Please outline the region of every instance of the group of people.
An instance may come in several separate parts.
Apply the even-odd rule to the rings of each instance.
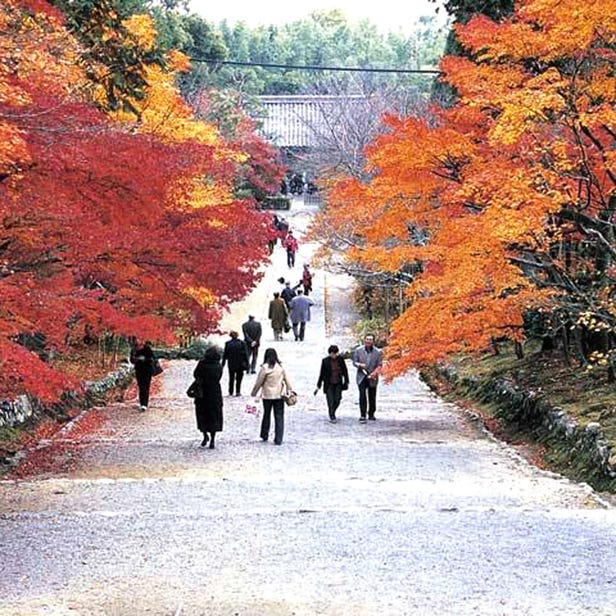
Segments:
[[[268,246],[269,254],[272,254],[278,240],[284,241],[289,230],[289,222],[283,217],[278,216],[277,214],[273,214],[271,224],[273,225],[269,235]]]
[[[289,332],[292,328],[295,341],[303,341],[305,336],[306,324],[311,318],[311,308],[315,302],[308,296],[312,289],[312,274],[307,264],[305,263],[301,280],[295,286],[291,286],[291,282],[281,277],[277,280],[284,286],[280,292],[274,292],[273,297],[269,304],[268,315],[274,335],[274,340],[283,340],[283,332]]]
[[[201,446],[215,448],[216,434],[223,430],[223,399],[221,381],[225,365],[228,371],[228,396],[240,396],[244,373],[257,375],[250,396],[262,398],[263,413],[259,437],[265,442],[269,439],[273,414],[274,422],[274,444],[281,445],[284,433],[284,396],[292,390],[292,385],[275,349],[267,347],[263,356],[263,362],[257,373],[257,364],[262,335],[262,327],[252,314],[242,326],[243,341],[237,331],[231,331],[221,353],[216,347],[209,347],[195,368],[193,376],[199,384],[198,393],[194,399],[197,427],[203,436]],[[268,315],[276,342],[282,340],[284,333],[292,330],[295,341],[303,341],[314,301],[311,297],[313,276],[308,264],[304,264],[301,278],[295,286],[283,278],[277,279],[284,287],[275,293],[269,304]],[[363,345],[354,350],[351,357],[353,365],[357,370],[356,380],[359,396],[360,422],[375,420],[376,404],[376,392],[383,359],[382,351],[374,346],[374,335],[365,335]],[[349,374],[345,360],[338,346],[331,344],[327,355],[322,360],[314,394],[322,390],[325,395],[330,423],[337,423],[336,414],[341,402],[343,392],[349,388]],[[154,355],[150,345],[146,344],[134,348],[131,355],[139,388],[140,410],[147,410]],[[290,268],[294,267],[297,241],[283,220],[278,220],[278,225],[284,229],[283,245],[287,251],[287,262]]]
[[[197,428],[203,434],[202,447],[214,448],[216,433],[223,430],[223,397],[220,383],[225,362],[229,365],[229,395],[240,395],[236,369],[232,367],[228,350],[238,348],[238,342],[246,345],[245,341],[238,340],[237,332],[231,332],[231,339],[226,344],[222,355],[215,347],[208,348],[203,359],[199,361],[193,375],[200,384],[200,393],[195,399]],[[269,441],[272,414],[274,419],[274,444],[282,445],[284,433],[284,422],[285,396],[294,390],[275,348],[267,348],[264,354],[263,361],[251,391],[251,397],[261,396],[263,412],[260,429],[261,441]],[[359,394],[360,422],[376,419],[376,392],[383,360],[383,352],[374,345],[374,335],[367,334],[362,345],[354,350],[351,358],[353,365],[357,370],[356,379]],[[342,392],[349,388],[349,375],[345,360],[336,345],[328,347],[328,355],[322,359],[315,392],[315,396],[322,388],[325,395],[330,423],[337,423],[336,413],[342,399]],[[243,361],[243,370],[247,372],[249,364]],[[254,317],[250,317],[246,325],[254,321]],[[249,356],[243,354],[242,361]]]
[[[289,227],[289,222],[275,214],[272,217],[272,228],[268,242],[268,249],[271,256],[279,238],[282,246],[285,249],[287,257],[287,266],[292,269],[295,265],[296,256],[299,246],[298,241],[293,232]]]
[[[249,315],[247,321],[242,324],[243,341],[240,339],[237,331],[229,331],[230,338],[225,344],[221,359],[221,368],[228,367],[228,396],[240,396],[243,377],[244,373],[255,373],[262,333],[261,324],[255,319],[254,315]]]
[[[194,398],[197,427],[203,436],[201,447],[209,446],[210,450],[215,448],[216,433],[223,430],[223,400],[221,384],[225,354],[221,355],[215,347],[208,347],[203,359],[199,361],[192,376],[199,382],[199,395]],[[290,380],[279,359],[275,349],[269,348],[265,350],[263,361],[252,389],[251,396],[255,397],[261,394],[263,409],[260,436],[263,441],[268,441],[271,427],[271,416],[274,415],[274,442],[277,446],[282,444],[284,429],[284,396],[292,391]],[[229,387],[231,396],[233,383],[238,383],[229,364]],[[226,351],[229,342],[224,346]],[[234,337],[230,342],[238,340]]]
[[[383,362],[383,351],[375,346],[375,339],[373,334],[367,334],[364,338],[363,344],[355,349],[351,356],[352,365],[357,369],[356,382],[358,388],[360,413],[359,421],[376,420],[376,393]],[[336,345],[331,345],[328,349],[328,355],[322,359],[320,371],[314,395],[322,388],[326,398],[330,422],[337,423],[336,412],[341,402],[343,391],[349,388],[349,375],[345,361]]]

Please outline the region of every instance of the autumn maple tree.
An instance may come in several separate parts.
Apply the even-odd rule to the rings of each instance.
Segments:
[[[0,51],[4,60],[0,67],[0,186],[0,397],[11,397],[27,391],[43,399],[55,399],[65,388],[79,385],[55,368],[50,356],[82,341],[83,337],[116,334],[171,340],[176,331],[207,332],[215,329],[221,313],[230,302],[240,298],[257,282],[259,265],[266,259],[265,236],[269,223],[250,200],[237,200],[234,195],[235,172],[248,158],[236,144],[228,144],[215,127],[196,118],[174,87],[174,74],[187,66],[180,53],[169,53],[164,63],[143,63],[139,70],[139,88],[109,92],[104,65],[66,30],[62,14],[43,1],[9,0],[0,7]],[[113,44],[148,56],[155,34],[150,18],[135,16],[125,19],[119,32],[107,31],[106,37],[123,36]],[[44,341],[43,353],[31,350],[26,342],[34,336]]]
[[[441,63],[443,75],[460,97],[450,109],[435,108],[422,117],[388,118],[390,131],[376,139],[368,151],[367,180],[341,180],[331,196],[329,206],[318,223],[347,247],[345,258],[375,272],[414,272],[405,294],[410,306],[393,322],[387,351],[389,375],[444,358],[451,353],[482,351],[496,339],[506,337],[521,342],[527,334],[526,319],[539,314],[552,333],[577,332],[586,345],[582,350],[586,358],[610,358],[615,321],[614,294],[616,243],[614,238],[616,103],[616,20],[598,0],[580,4],[571,0],[527,0],[516,3],[513,14],[497,23],[482,15],[456,27],[458,39],[466,47],[467,57],[446,56]]]

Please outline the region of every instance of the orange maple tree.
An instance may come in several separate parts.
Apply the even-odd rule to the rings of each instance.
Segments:
[[[165,66],[144,65],[145,85],[138,98],[127,99],[127,105],[106,105],[107,90],[91,77],[98,71],[64,27],[62,16],[43,1],[9,0],[0,7],[0,52],[4,60],[0,69],[0,274],[0,398],[29,392],[43,399],[55,399],[66,387],[79,385],[53,367],[48,355],[79,343],[85,335],[101,336],[110,333],[171,340],[175,331],[208,332],[216,328],[221,312],[230,302],[239,299],[257,282],[259,265],[267,258],[265,239],[270,223],[250,202],[234,199],[234,172],[247,158],[235,144],[228,145],[213,126],[196,119],[173,86],[174,73],[186,63],[179,54],[170,55]],[[153,29],[148,17],[126,22],[130,45],[151,45]],[[34,337],[43,341],[42,353],[30,350],[28,343]]]
[[[432,109],[428,117],[388,118],[390,132],[378,138],[368,151],[367,181],[345,180],[338,183],[319,225],[332,229],[350,246],[345,258],[375,272],[416,272],[406,291],[410,306],[392,324],[387,352],[389,375],[444,358],[451,353],[481,351],[496,338],[507,337],[521,342],[525,336],[524,319],[535,310],[549,316],[562,331],[571,327],[612,329],[616,321],[612,305],[616,248],[614,239],[616,102],[615,51],[616,21],[597,0],[580,5],[572,0],[529,0],[517,3],[513,16],[498,23],[480,16],[457,28],[458,39],[468,48],[471,58],[445,57],[441,64],[444,77],[459,93],[458,103],[449,109]]]

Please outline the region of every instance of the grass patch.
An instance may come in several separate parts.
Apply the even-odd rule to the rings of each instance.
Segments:
[[[517,358],[512,347],[502,344],[501,354],[476,357],[457,357],[448,363],[458,377],[452,381],[437,370],[426,371],[425,378],[441,395],[473,410],[493,434],[518,448],[523,455],[537,466],[558,472],[575,480],[586,481],[597,490],[616,493],[616,479],[597,458],[595,449],[572,444],[563,434],[547,430],[537,409],[560,407],[570,420],[574,420],[583,434],[586,426],[592,422],[600,425],[600,434],[611,448],[610,465],[616,456],[616,384],[608,382],[606,369],[586,369],[578,365],[567,365],[560,352],[541,352],[538,346],[528,346],[522,359]],[[510,392],[504,399],[502,389],[510,388]]]
[[[560,407],[571,417],[575,419],[582,425],[592,422],[600,423],[607,439],[616,445],[616,385],[607,381],[606,370],[595,368],[590,370],[577,365],[567,366],[559,352],[541,353],[537,346],[526,347],[524,358],[518,359],[509,345],[503,345],[501,355],[487,355],[477,358],[458,358],[452,362],[461,378],[473,378],[481,380],[488,378],[502,378],[508,380],[521,390],[535,392],[548,404]]]

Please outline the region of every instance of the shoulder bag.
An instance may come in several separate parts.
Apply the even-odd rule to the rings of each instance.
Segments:
[[[297,393],[293,391],[289,391],[285,393],[283,393],[282,397],[284,401],[287,406],[294,406],[297,402]]]
[[[195,379],[191,384],[187,390],[186,395],[190,398],[203,398],[203,391],[201,382],[199,379]]]
[[[162,373],[163,369],[161,365],[159,360],[157,358],[153,358],[152,361],[152,376],[156,376]]]

